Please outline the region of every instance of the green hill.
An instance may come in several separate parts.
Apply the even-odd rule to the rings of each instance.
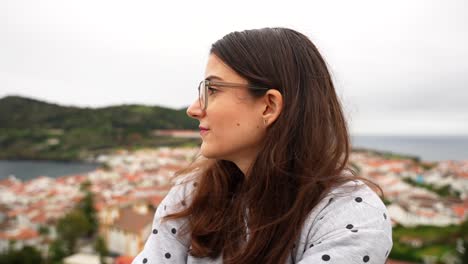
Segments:
[[[43,159],[66,160],[81,159],[119,147],[135,148],[139,147],[183,144],[194,143],[194,141],[163,137],[156,137],[153,132],[157,129],[197,129],[197,121],[186,116],[185,109],[177,110],[155,106],[131,105],[123,105],[100,108],[89,108],[69,107],[16,96],[0,97],[0,159]]]

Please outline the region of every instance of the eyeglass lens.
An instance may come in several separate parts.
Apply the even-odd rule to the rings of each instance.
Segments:
[[[198,88],[199,96],[199,100],[200,108],[205,109],[206,109],[206,85],[205,81],[201,81]]]

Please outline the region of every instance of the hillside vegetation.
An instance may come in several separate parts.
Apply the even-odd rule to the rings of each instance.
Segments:
[[[196,144],[197,140],[183,139],[155,136],[154,131],[160,129],[197,129],[197,121],[186,116],[185,109],[177,110],[155,106],[131,105],[122,105],[100,108],[89,108],[69,107],[17,96],[9,96],[0,99],[0,159],[42,159],[65,160],[80,160],[119,147],[133,148],[188,144]]]

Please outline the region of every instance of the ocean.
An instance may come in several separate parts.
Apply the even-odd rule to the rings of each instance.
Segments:
[[[376,150],[392,152],[398,154],[405,154],[413,156],[417,156],[423,161],[463,160],[468,160],[468,136],[366,136],[360,135],[351,137],[352,146],[355,147],[367,148]]]
[[[358,148],[366,148],[370,149],[414,156],[418,156],[421,160],[428,161],[457,160],[468,160],[468,136],[370,136],[359,135],[351,137],[352,146]],[[31,179],[40,176],[56,177],[61,176],[88,172],[96,169],[100,165],[91,163],[71,162],[39,161],[22,161],[0,160],[0,179],[13,175],[23,180]]]
[[[99,164],[78,162],[69,162],[47,161],[14,160],[0,160],[0,179],[6,178],[10,175],[13,175],[19,179],[24,180],[28,180],[40,176],[56,177],[76,174],[89,172],[94,170],[99,167]]]

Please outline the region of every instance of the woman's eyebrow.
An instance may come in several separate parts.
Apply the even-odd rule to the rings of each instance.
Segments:
[[[207,80],[211,80],[215,79],[220,81],[224,81],[223,80],[221,77],[214,75],[210,75],[204,79]]]

